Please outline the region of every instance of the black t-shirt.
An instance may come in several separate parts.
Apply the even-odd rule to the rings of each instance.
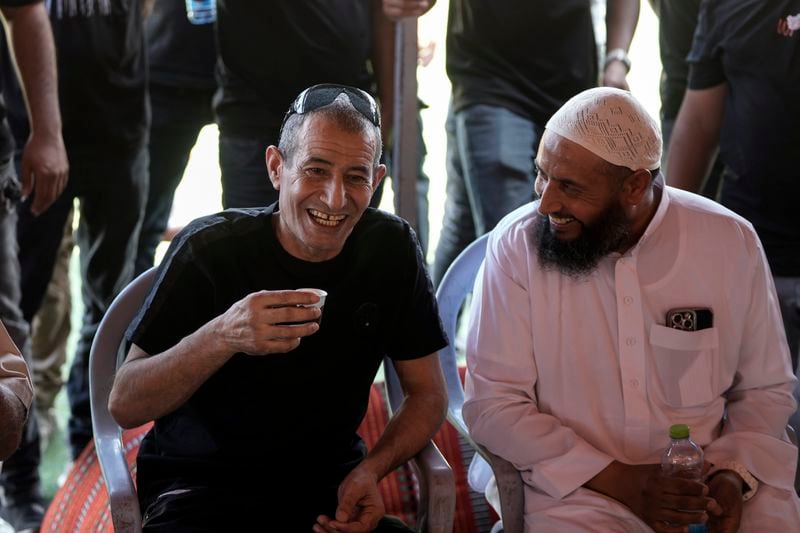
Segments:
[[[752,222],[764,246],[773,274],[780,276],[800,276],[800,211],[796,205],[800,192],[800,166],[797,159],[800,142],[800,30],[791,30],[789,25],[800,24],[800,0],[710,0],[702,3],[692,50],[688,58],[690,65],[689,88],[704,89],[727,82],[728,87],[720,140],[720,156],[725,165],[721,202]]]
[[[369,63],[372,45],[372,0],[218,0],[218,42],[220,58],[219,71],[220,90],[216,99],[217,120],[223,134],[264,137],[276,145],[281,122],[287,109],[299,92],[311,85],[328,82],[355,86],[374,93],[373,78]]]
[[[457,111],[471,105],[484,104],[500,106],[533,120],[543,126],[552,114],[568,99],[579,92],[596,85],[598,79],[597,54],[589,0],[551,0],[546,2],[526,0],[450,0],[447,39],[447,71],[453,87],[453,107]]]
[[[92,0],[87,2],[50,2],[50,16],[57,52],[59,93],[65,143],[69,148],[78,146],[99,149],[110,141],[129,144],[139,144],[145,137],[147,125],[146,88],[146,62],[143,37],[142,8],[140,0]]]
[[[660,86],[662,107],[661,108],[661,119],[676,119],[687,85],[689,66],[686,59],[691,49],[700,4],[702,0],[661,0],[659,6],[659,42],[663,73]]]
[[[288,483],[310,484],[308,477],[334,488],[363,455],[363,444],[355,432],[366,411],[370,386],[384,354],[399,360],[423,357],[446,346],[431,283],[416,239],[405,220],[368,208],[337,257],[321,263],[304,262],[288,254],[277,242],[272,223],[272,208],[231,210],[194,221],[175,239],[160,268],[155,287],[129,330],[129,339],[151,355],[164,351],[254,291],[314,287],[328,291],[319,331],[301,342],[300,346],[289,354],[261,356],[237,354],[200,387],[183,406],[159,420],[145,438],[138,457],[140,497],[146,502],[176,479],[186,485],[254,487],[257,498]]]
[[[216,48],[213,24],[193,24],[188,21],[185,0],[156,0],[145,27],[148,51],[150,83],[174,87],[204,89],[214,89],[216,85],[214,70],[216,62]]]
[[[7,120],[7,111],[4,98],[7,88],[7,82],[13,82],[14,71],[8,50],[8,41],[3,28],[0,28],[0,36],[3,40],[2,47],[3,49],[0,56],[2,75],[0,75],[0,163],[13,155],[15,144]],[[0,7],[15,7],[37,3],[40,0],[0,0]],[[14,87],[11,88],[19,90]]]

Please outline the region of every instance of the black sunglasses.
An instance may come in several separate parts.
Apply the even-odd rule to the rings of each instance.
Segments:
[[[377,104],[371,95],[360,89],[348,86],[335,84],[318,84],[303,90],[292,103],[283,120],[281,130],[289,117],[295,114],[304,114],[328,106],[342,93],[346,94],[353,107],[376,127],[380,127],[380,113]]]

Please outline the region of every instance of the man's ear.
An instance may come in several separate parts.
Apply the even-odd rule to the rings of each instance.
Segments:
[[[273,187],[277,191],[280,187],[280,178],[284,162],[283,156],[277,146],[271,145],[266,149],[265,158],[268,175]]]
[[[625,182],[622,189],[624,201],[629,205],[636,205],[640,204],[651,187],[652,179],[652,175],[650,171],[645,169],[639,169],[632,174],[625,178]]]
[[[375,170],[373,175],[372,186],[374,192],[378,187],[385,176],[388,168],[384,164],[380,164],[375,167]]]

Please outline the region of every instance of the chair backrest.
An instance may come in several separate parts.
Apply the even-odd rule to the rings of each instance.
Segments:
[[[116,371],[124,359],[124,334],[154,282],[156,269],[152,268],[140,275],[123,290],[114,300],[100,323],[91,348],[89,370],[92,421],[96,451],[107,489],[115,532],[141,532],[141,515],[137,496],[125,456],[121,428],[112,417],[108,409],[108,402]]]
[[[484,258],[488,234],[485,234],[466,247],[450,266],[443,277],[436,294],[441,320],[450,341],[449,346],[440,352],[440,360],[444,372],[448,390],[448,419],[462,434],[467,434],[467,429],[463,421],[461,412],[464,401],[463,389],[458,370],[458,362],[455,344],[459,315],[466,298],[471,294],[475,278]]]
[[[462,415],[464,399],[463,387],[460,379],[455,342],[459,316],[465,300],[472,292],[475,279],[484,259],[489,234],[484,234],[464,249],[447,270],[437,290],[437,300],[441,319],[445,330],[451,342],[447,348],[440,352],[440,358],[447,383],[449,400],[448,413],[448,420],[475,449],[491,468],[497,483],[500,500],[504,533],[522,533],[524,527],[523,520],[523,489],[521,477],[517,469],[509,462],[493,454],[473,441],[470,437]]]

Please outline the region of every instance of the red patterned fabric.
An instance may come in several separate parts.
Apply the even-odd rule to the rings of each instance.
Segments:
[[[108,496],[103,480],[93,440],[76,460],[63,485],[57,492],[47,511],[41,528],[42,532],[62,533],[67,532],[105,532],[114,533],[108,501]],[[122,432],[127,462],[135,478],[135,462],[140,442],[152,424],[148,424]]]
[[[435,443],[453,469],[456,483],[456,506],[453,533],[481,533],[489,530],[497,518],[490,511],[483,496],[470,491],[467,481],[467,470],[471,455],[467,459],[462,452],[465,448],[471,450],[470,445],[462,440],[458,433],[449,423],[445,423],[433,439]],[[387,514],[399,517],[409,526],[414,527],[418,509],[416,497],[417,483],[410,466],[404,465],[381,481],[379,487],[383,499]],[[388,421],[388,411],[386,406],[383,382],[372,386],[368,411],[359,429],[359,433],[364,440],[368,448],[372,448],[382,433]]]
[[[107,493],[92,441],[81,454],[70,471],[64,484],[57,492],[46,514],[40,531],[57,533],[72,532],[113,532]],[[466,478],[466,467],[468,460],[462,452],[466,445],[449,424],[445,423],[434,440],[454,471],[456,482],[457,498],[454,533],[478,533],[489,530],[476,524],[476,518],[486,513],[482,497],[469,490]],[[409,465],[404,465],[381,481],[379,487],[388,514],[398,517],[411,527],[415,526],[418,507],[416,498],[417,482]],[[384,430],[389,418],[385,400],[383,382],[372,386],[368,411],[359,429],[359,433],[369,449],[373,447]],[[152,424],[123,432],[127,461],[135,480],[135,461],[140,442]],[[475,508],[480,505],[484,510]]]

